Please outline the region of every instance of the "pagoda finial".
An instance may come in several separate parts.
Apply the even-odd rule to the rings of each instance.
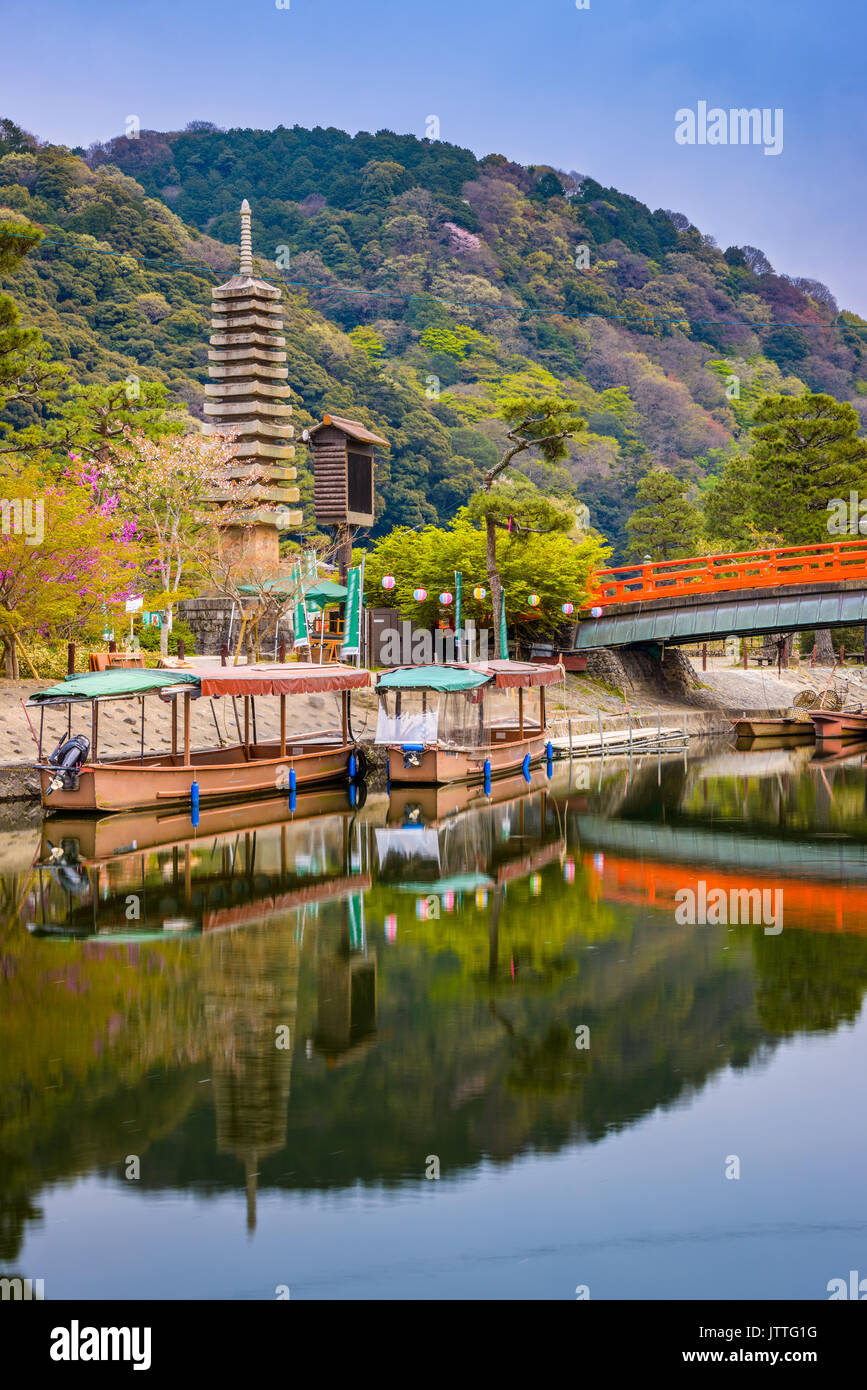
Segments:
[[[245,276],[253,276],[250,210],[249,201],[245,198],[242,203],[240,211],[241,221],[240,260],[240,275]]]

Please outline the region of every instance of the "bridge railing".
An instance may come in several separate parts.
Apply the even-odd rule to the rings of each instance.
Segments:
[[[685,596],[729,591],[863,578],[867,573],[867,543],[866,539],[806,546],[778,548],[695,557],[598,570],[594,574],[588,605],[604,607],[616,603],[629,603],[653,598]]]

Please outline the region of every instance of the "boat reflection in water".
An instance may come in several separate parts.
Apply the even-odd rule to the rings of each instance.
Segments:
[[[204,809],[196,831],[180,812],[46,823],[36,865],[4,885],[11,910],[0,953],[2,1000],[0,1221],[7,1261],[29,1269],[35,1240],[63,1297],[64,1230],[87,1181],[92,1204],[121,1200],[127,1241],[106,1222],[102,1258],[78,1275],[91,1297],[113,1292],[112,1275],[135,1259],[137,1296],[167,1296],[166,1279],[189,1280],[206,1221],[210,1259],[194,1265],[197,1295],[269,1297],[290,1245],[301,1295],[339,1296],[359,1267],[367,1296],[402,1296],[434,1226],[444,1257],[423,1262],[420,1296],[465,1294],[461,1264],[479,1287],[481,1261],[499,1296],[557,1296],[575,1283],[574,1256],[619,1262],[616,1296],[657,1296],[660,1277],[680,1295],[681,1248],[701,1211],[699,1253],[710,1296],[741,1297],[743,1268],[728,1275],[715,1241],[729,1239],[732,1191],[705,1176],[706,1129],[689,1139],[692,1108],[724,1126],[738,1096],[741,1143],[774,1147],[758,1088],[772,1060],[819,1033],[828,1049],[857,1020],[867,982],[867,775],[859,749],[837,762],[805,748],[740,753],[717,746],[710,757],[606,761],[579,791],[576,769],[538,770],[482,785],[398,786],[352,807],[346,787],[221,809]],[[792,1244],[767,1232],[797,1227],[806,1251],[814,1227],[804,1219],[805,1182],[773,1186],[778,1151],[768,1149],[767,1173],[737,1192],[765,1291],[789,1277]],[[782,890],[785,930],[770,936],[754,923],[684,927],[674,917],[678,891],[721,888]],[[459,1186],[503,1183],[514,1164],[513,1221],[476,1224]],[[825,1110],[821,1141],[843,1175],[860,1113],[855,1076],[848,1111]],[[845,1223],[810,1205],[829,1270],[846,1267]],[[600,1177],[593,1150],[625,1133],[615,1199]],[[843,1069],[815,1053],[799,1086],[848,1086]],[[658,1209],[670,1241],[651,1240],[652,1273],[622,1230],[649,1229]],[[542,1238],[554,1253],[530,1289],[510,1283]],[[172,1229],[154,1275],[148,1223],[171,1201]],[[580,1170],[575,1211],[551,1177],[560,1153]],[[818,1255],[809,1247],[795,1296],[810,1297]],[[123,1164],[131,1149],[142,1157],[141,1183],[126,1183]],[[237,1275],[245,1196],[247,1229],[257,1237]],[[660,1135],[673,1126],[669,1165],[658,1162]],[[430,1155],[442,1165],[443,1184],[424,1181]],[[780,1160],[797,1167],[810,1133]],[[587,1025],[593,1047],[579,1050],[575,1025]],[[233,1204],[229,1221],[216,1215],[217,1198]]]
[[[193,830],[188,812],[138,812],[93,819],[56,816],[43,823],[41,854],[34,869],[38,888],[28,929],[37,934],[53,933],[87,939],[110,936],[114,941],[160,939],[165,933],[202,933],[267,920],[276,911],[286,911],[340,893],[348,874],[345,835],[323,834],[319,817],[330,816],[345,829],[354,813],[347,796],[359,789],[341,787],[300,793],[277,820],[274,799],[202,810],[198,827]],[[308,872],[314,858],[301,845],[313,838],[329,847],[318,874]],[[265,843],[270,849],[264,860],[260,847]]]

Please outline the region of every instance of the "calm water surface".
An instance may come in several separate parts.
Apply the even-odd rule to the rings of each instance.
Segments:
[[[867,1100],[867,775],[860,752],[817,763],[811,750],[735,753],[719,741],[703,756],[599,765],[495,785],[490,801],[479,791],[373,794],[353,808],[343,788],[299,798],[293,815],[276,800],[203,814],[197,833],[178,815],[62,820],[2,834],[3,918],[0,965],[0,1273],[45,1279],[45,1297],[273,1299],[280,1284],[295,1298],[574,1298],[580,1284],[595,1298],[827,1298],[827,1281],[867,1267],[864,1183]],[[769,934],[761,925],[679,925],[675,893],[710,886],[782,891],[783,931]]]

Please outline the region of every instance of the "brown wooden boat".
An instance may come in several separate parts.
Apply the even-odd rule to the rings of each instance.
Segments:
[[[810,710],[810,717],[815,729],[817,741],[829,741],[848,740],[867,737],[867,712],[853,711]]]
[[[765,719],[744,717],[733,721],[733,727],[739,739],[784,739],[788,741],[812,742],[815,737],[815,731],[812,722],[788,718]]]
[[[370,672],[349,666],[291,663],[233,668],[201,668],[195,671],[117,670],[77,677],[33,695],[28,703],[39,708],[88,704],[91,708],[91,740],[79,735],[62,742],[49,758],[43,759],[41,722],[38,742],[42,800],[45,807],[69,812],[123,811],[180,806],[296,792],[297,787],[350,777],[362,767],[360,751],[350,733],[349,708],[350,690],[371,685]],[[137,758],[100,758],[98,751],[98,710],[104,700],[159,695],[171,708],[171,752],[144,754],[144,701],[142,697],[142,754]],[[191,701],[202,696],[244,698],[244,741],[225,747],[192,752],[190,737]],[[287,695],[334,692],[340,695],[341,724],[339,729],[326,729],[293,737],[287,730]],[[280,697],[280,739],[261,743],[250,730],[255,728],[255,697]],[[178,702],[183,699],[183,749],[178,744]]]
[[[380,706],[376,743],[387,748],[389,781],[433,785],[501,777],[529,767],[546,756],[550,737],[546,722],[545,687],[564,678],[563,667],[497,659],[491,662],[398,667],[381,675],[376,685]],[[517,715],[499,718],[489,710],[488,701],[495,692],[517,691]],[[538,723],[525,719],[524,691],[532,687],[539,688]]]

